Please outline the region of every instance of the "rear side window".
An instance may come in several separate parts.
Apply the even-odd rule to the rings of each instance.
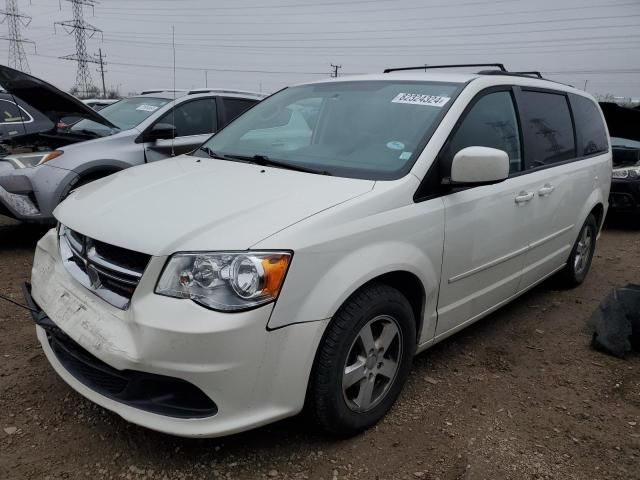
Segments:
[[[522,126],[527,152],[527,169],[530,169],[557,163],[576,158],[573,124],[566,96],[562,94],[522,90],[520,103],[522,108],[523,122]]]
[[[256,103],[256,101],[244,99],[230,98],[223,98],[224,105],[226,117],[226,122],[229,123],[230,122],[250,108]]]
[[[9,123],[28,122],[32,120],[26,112],[25,112],[14,103],[9,101],[4,100],[0,100],[0,123]]]
[[[445,153],[441,160],[441,165],[443,176],[449,176],[452,161],[455,154],[466,147],[475,146],[490,147],[505,151],[509,157],[511,173],[521,171],[521,151],[519,129],[511,93],[507,91],[500,91],[485,95],[478,100],[467,113],[448,143]]]
[[[576,128],[577,140],[577,152],[578,156],[586,156],[608,151],[607,133],[599,110],[595,103],[588,98],[577,95],[571,94],[570,99]]]

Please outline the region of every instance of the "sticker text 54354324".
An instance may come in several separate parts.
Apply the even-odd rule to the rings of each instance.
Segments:
[[[395,97],[393,98],[392,103],[400,103],[418,105],[428,106],[432,106],[440,108],[444,106],[450,99],[450,97],[432,95],[408,93],[400,93]]]

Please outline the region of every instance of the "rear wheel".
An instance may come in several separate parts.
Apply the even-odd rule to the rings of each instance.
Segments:
[[[343,436],[353,435],[377,423],[390,409],[398,396],[408,376],[415,351],[416,337],[415,321],[409,301],[397,290],[387,285],[371,285],[354,294],[335,315],[320,345],[310,383],[309,400],[311,411],[320,427],[327,432]]]
[[[597,229],[598,227],[594,214],[590,214],[585,221],[572,250],[566,265],[559,275],[559,279],[562,285],[568,288],[575,287],[583,283],[590,268],[596,244]]]

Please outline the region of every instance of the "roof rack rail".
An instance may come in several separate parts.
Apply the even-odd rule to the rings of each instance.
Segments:
[[[235,89],[221,88],[210,88],[206,87],[204,88],[200,88],[192,89],[187,92],[187,95],[203,93],[217,93],[240,94],[244,94],[263,97],[267,95],[265,93],[252,91]]]
[[[476,73],[483,75],[501,75],[512,76],[529,77],[533,77],[541,79],[545,79],[540,72],[536,71],[520,71],[514,72],[508,71],[504,72],[495,70],[483,70]]]
[[[397,71],[420,70],[435,69],[452,68],[475,67],[493,67],[498,69],[502,72],[508,72],[502,63],[489,63],[487,64],[460,64],[438,65],[426,65],[409,67],[389,68],[385,69],[382,73],[389,73]]]
[[[533,76],[540,79],[544,79],[540,71],[518,71],[516,72],[509,72],[511,73],[519,75],[529,76]]]
[[[169,92],[184,92],[187,90],[181,89],[162,88],[158,88],[156,89],[149,89],[141,91],[140,94],[141,95],[156,93]]]

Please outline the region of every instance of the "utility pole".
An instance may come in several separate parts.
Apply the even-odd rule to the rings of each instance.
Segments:
[[[60,58],[77,62],[76,86],[79,96],[87,96],[94,88],[88,65],[90,63],[100,63],[93,57],[88,55],[86,43],[87,38],[91,38],[97,33],[102,33],[101,30],[93,26],[84,20],[83,9],[84,6],[89,6],[93,9],[98,2],[95,0],[67,0],[72,4],[73,16],[73,20],[54,22],[54,30],[56,25],[60,25],[69,35],[73,35],[75,39],[76,49],[76,53],[64,56]]]
[[[208,87],[208,71],[206,70],[204,71],[205,77],[205,87]]]
[[[105,71],[104,67],[106,63],[104,60],[105,56],[102,55],[101,48],[99,48],[98,59],[99,64],[99,68],[96,70],[101,74],[102,84],[103,94],[103,98],[107,98],[106,88],[105,81]]]
[[[337,78],[338,76],[338,70],[342,68],[342,67],[343,66],[339,65],[330,64],[333,71],[330,76],[333,78]]]
[[[9,52],[8,65],[13,68],[30,74],[30,69],[24,49],[24,43],[28,43],[34,45],[35,50],[35,42],[21,37],[21,27],[26,27],[31,23],[32,17],[20,13],[18,7],[17,0],[6,0],[6,10],[0,11],[0,15],[3,15],[2,24],[6,19],[8,26],[8,35],[1,37],[1,39],[10,41]]]

